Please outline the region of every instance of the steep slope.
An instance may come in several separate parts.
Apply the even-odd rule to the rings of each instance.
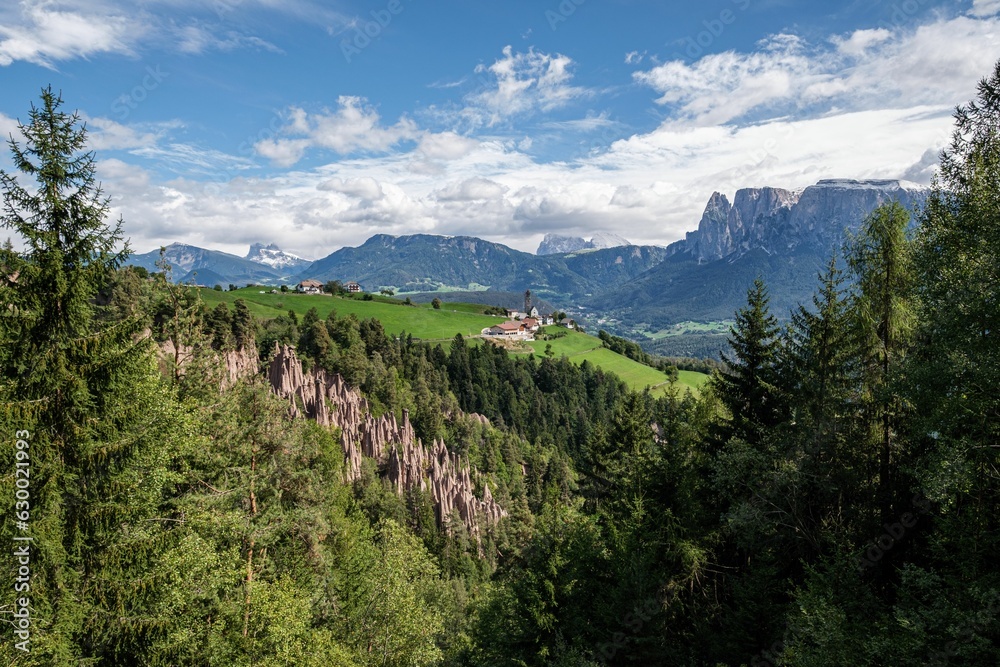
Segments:
[[[731,205],[725,196],[715,192],[708,203],[697,230],[668,248],[668,257],[659,265],[625,285],[595,297],[589,303],[592,309],[620,321],[621,331],[658,331],[680,321],[714,321],[730,318],[745,301],[746,289],[758,275],[765,279],[771,292],[773,312],[783,318],[794,305],[809,299],[816,285],[816,274],[840,248],[847,232],[856,231],[865,217],[877,206],[896,199],[909,208],[921,206],[927,191],[920,186],[902,181],[824,180],[797,193],[773,187],[738,190]]]

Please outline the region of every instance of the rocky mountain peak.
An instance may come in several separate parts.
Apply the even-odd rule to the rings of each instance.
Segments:
[[[597,232],[588,240],[581,237],[567,236],[549,233],[545,235],[537,250],[535,255],[545,255],[576,252],[581,250],[596,249],[601,249],[631,245],[629,241],[618,235],[607,232]]]
[[[740,255],[757,248],[771,254],[805,246],[827,254],[842,239],[845,231],[857,229],[863,219],[876,207],[896,199],[909,208],[926,198],[927,189],[917,184],[896,180],[871,180],[827,179],[799,191],[771,187],[745,188],[737,191],[731,205],[725,195],[716,192],[710,197],[696,231],[688,233],[685,240],[672,247],[672,252],[685,252],[704,262]]]
[[[309,261],[295,255],[285,252],[275,244],[271,243],[267,245],[260,243],[253,243],[250,247],[249,251],[245,259],[277,269],[304,267],[309,264]]]

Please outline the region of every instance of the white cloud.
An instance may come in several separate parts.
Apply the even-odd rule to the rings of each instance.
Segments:
[[[500,199],[507,192],[508,188],[494,181],[479,177],[464,180],[459,183],[454,183],[433,193],[434,198],[440,201],[447,201],[464,202],[493,199]]]
[[[568,131],[586,133],[606,128],[618,126],[618,122],[611,120],[607,112],[603,112],[599,114],[589,114],[583,118],[542,123],[540,126],[546,129]]]
[[[204,148],[196,145],[174,142],[173,143],[144,145],[130,150],[131,154],[153,160],[160,165],[180,173],[201,176],[209,179],[215,184],[238,176],[243,172],[256,166],[252,160],[213,149]]]
[[[429,133],[421,137],[418,147],[419,152],[429,159],[436,160],[450,160],[457,159],[469,154],[480,144],[476,141],[459,135],[454,132],[449,131],[440,133]]]
[[[320,190],[338,192],[361,200],[374,201],[381,199],[385,196],[381,186],[375,179],[368,177],[345,179],[335,178],[321,182],[316,187]]]
[[[167,130],[177,126],[177,123],[164,123],[155,128],[144,126],[125,125],[103,117],[90,117],[81,114],[88,131],[87,143],[89,148],[97,151],[110,150],[128,150],[155,146],[158,140],[166,134]]]
[[[262,139],[253,146],[256,153],[269,160],[274,165],[280,167],[289,167],[300,161],[312,141],[306,139]]]
[[[824,110],[848,110],[883,108],[904,105],[953,103],[966,97],[977,79],[992,68],[1000,18],[978,20],[965,16],[939,20],[910,30],[857,30],[845,36],[834,36],[828,45],[811,46],[795,35],[773,35],[751,53],[726,52],[708,55],[693,63],[671,61],[634,74],[634,79],[661,94],[657,102],[666,107],[672,121],[699,126],[710,126],[804,112],[819,103]]]
[[[806,55],[803,41],[792,35],[776,35],[765,42],[760,50],[747,54],[742,54],[731,51],[707,56],[690,65],[680,61],[671,61],[657,66],[650,70],[635,73],[633,78],[662,94],[657,103],[672,107],[675,117],[700,125],[713,125],[725,123],[741,117],[750,110],[788,99],[796,92],[793,82],[801,81],[812,76],[813,61]]]
[[[978,17],[986,17],[993,16],[1000,13],[1000,0],[973,0],[973,6],[970,12],[970,15]]]
[[[584,88],[571,85],[573,60],[562,54],[551,55],[530,49],[527,53],[515,52],[509,44],[503,50],[503,57],[488,66],[481,65],[476,68],[477,73],[491,75],[493,80],[488,87],[469,96],[465,115],[476,124],[485,124],[492,127],[516,117],[540,111],[550,111],[564,106],[575,99],[591,94]]]
[[[281,49],[267,41],[255,36],[242,34],[232,30],[228,30],[221,34],[214,33],[207,25],[194,23],[174,29],[178,50],[182,53],[196,55],[215,50],[224,52],[231,51],[241,48],[250,48],[280,53]]]
[[[0,66],[6,66],[16,61],[23,61],[54,69],[59,62],[105,54],[136,55],[154,48],[164,48],[188,54],[201,54],[210,51],[229,51],[245,48],[280,52],[279,48],[262,38],[233,29],[235,9],[244,15],[250,10],[280,13],[333,30],[348,24],[349,19],[316,0],[212,0],[208,2],[193,0],[153,0],[138,3],[115,0],[10,0],[0,4]]]
[[[286,135],[308,135],[301,137],[263,139],[254,145],[257,153],[272,160],[277,166],[289,166],[300,160],[306,149],[312,147],[326,148],[343,155],[359,152],[384,152],[403,141],[415,140],[420,134],[415,123],[404,117],[391,126],[384,126],[377,111],[362,98],[353,96],[339,96],[337,110],[310,114],[299,108],[294,108],[289,111],[290,122],[279,132]]]
[[[877,29],[863,29],[857,30],[852,33],[846,38],[838,36],[833,39],[833,43],[837,46],[838,51],[849,56],[862,56],[868,48],[891,39],[892,34],[889,30],[882,28]]]
[[[143,36],[147,28],[139,21],[129,17],[123,12],[102,7],[90,8],[83,2],[54,2],[42,0],[26,0],[13,7],[13,3],[0,10],[0,66],[10,65],[13,61],[25,61],[51,68],[56,61],[85,57],[102,53],[132,53],[132,44]]]

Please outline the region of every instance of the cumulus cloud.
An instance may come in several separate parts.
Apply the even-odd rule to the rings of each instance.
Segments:
[[[12,3],[0,11],[0,66],[10,65],[13,61],[25,61],[51,68],[56,61],[85,57],[102,53],[132,53],[132,44],[146,32],[146,27],[139,21],[118,10],[101,6],[91,7],[81,2],[51,2],[39,0],[28,0],[16,4]]]
[[[970,15],[978,17],[986,17],[993,16],[1000,13],[1000,0],[973,0],[973,6],[970,12]]]
[[[279,132],[283,135],[307,135],[303,136],[282,136],[260,140],[254,146],[255,151],[278,166],[289,166],[301,159],[307,148],[314,147],[326,148],[342,155],[358,152],[378,153],[387,151],[401,142],[416,139],[420,134],[415,122],[404,117],[391,126],[383,125],[377,111],[362,98],[353,96],[339,96],[337,109],[311,114],[299,108],[289,110],[289,122]]]
[[[384,195],[381,185],[375,179],[368,177],[345,179],[336,178],[321,182],[316,187],[320,190],[336,192],[365,201],[373,201],[382,199]]]
[[[464,180],[459,183],[453,183],[433,193],[433,197],[439,201],[464,202],[502,198],[509,188],[486,178],[477,177]]]
[[[752,121],[784,114],[797,114],[815,107],[855,110],[919,104],[951,104],[967,96],[971,85],[992,67],[995,51],[994,44],[1000,20],[994,18],[978,20],[963,15],[906,30],[866,29],[832,37],[827,44],[811,45],[798,36],[787,34],[773,35],[748,54],[731,51],[709,55],[689,64],[677,59],[634,74],[635,80],[659,93],[657,103],[666,107],[672,121],[690,125],[705,126]]]
[[[540,111],[546,112],[562,107],[574,100],[590,94],[585,88],[571,85],[573,60],[562,54],[549,54],[529,49],[528,53],[515,52],[509,44],[503,50],[503,56],[491,65],[479,65],[475,72],[491,77],[491,83],[483,89],[468,96],[465,114],[477,123],[492,127],[516,117]]]
[[[421,138],[417,150],[426,158],[434,160],[454,160],[467,155],[479,145],[477,141],[457,134],[457,133],[450,131],[439,133],[428,133]]]

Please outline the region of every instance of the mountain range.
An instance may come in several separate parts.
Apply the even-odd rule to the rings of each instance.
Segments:
[[[387,286],[405,292],[489,290],[500,291],[531,291],[559,300],[584,298],[605,290],[610,285],[622,285],[656,265],[666,256],[666,249],[658,246],[629,246],[544,256],[534,255],[474,237],[448,237],[429,235],[392,236],[380,234],[372,237],[359,247],[343,248],[312,264],[301,276],[324,281],[334,279],[358,281],[368,290]]]
[[[922,206],[928,189],[906,181],[831,179],[797,191],[768,187],[738,189],[731,203],[724,193],[712,193],[696,229],[669,246],[635,246],[612,234],[595,234],[590,240],[547,234],[535,255],[474,237],[375,235],[358,247],[346,247],[314,262],[283,252],[277,245],[253,244],[246,258],[178,243],[166,247],[165,254],[176,280],[206,284],[292,284],[303,279],[358,281],[368,292],[388,287],[404,293],[489,291],[519,293],[527,289],[561,307],[590,314],[616,333],[635,336],[668,328],[682,321],[713,322],[729,319],[744,304],[747,288],[756,277],[763,277],[770,287],[773,312],[783,318],[795,304],[808,300],[815,288],[818,271],[839,251],[848,233],[857,230],[864,218],[879,205],[895,199],[911,210]],[[131,262],[155,272],[159,251],[131,257]]]
[[[589,308],[619,322],[623,332],[658,331],[683,321],[707,322],[728,319],[745,303],[746,290],[756,277],[763,277],[769,288],[772,312],[783,319],[796,304],[808,301],[817,286],[817,274],[840,251],[848,233],[857,231],[866,216],[877,206],[895,200],[913,211],[922,205],[929,191],[924,187],[907,181],[830,179],[798,191],[767,187],[737,190],[732,205],[724,194],[712,194],[696,230],[669,246],[665,260],[633,281],[595,296],[586,303]]]
[[[170,264],[173,279],[177,282],[212,285],[292,282],[299,272],[307,268],[313,262],[282,251],[275,245],[252,244],[245,258],[223,252],[205,249],[188,244],[174,243],[163,248],[164,259]],[[159,271],[160,249],[149,252],[131,256],[127,263],[145,268],[150,271]]]

